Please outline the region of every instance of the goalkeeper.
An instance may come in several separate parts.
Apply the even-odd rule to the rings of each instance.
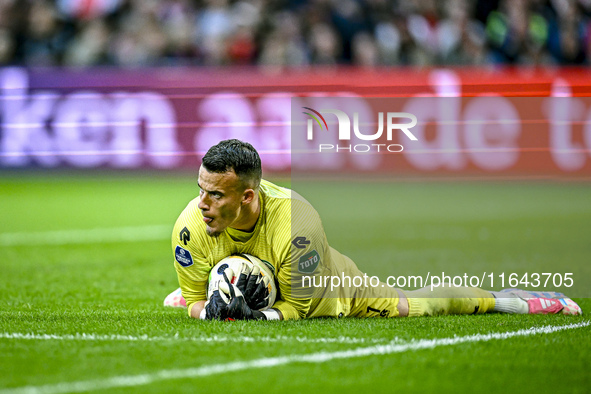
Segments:
[[[360,277],[364,275],[352,260],[329,246],[319,215],[307,201],[295,192],[262,179],[261,161],[257,152],[250,144],[235,139],[223,141],[209,149],[203,158],[198,180],[200,195],[189,203],[176,222],[172,236],[172,245],[182,296],[191,317],[206,319],[260,319],[273,320],[321,317],[389,317],[428,316],[446,314],[481,314],[489,312],[528,313],[553,313],[578,314],[582,311],[573,301],[558,293],[539,294],[522,291],[492,292],[476,288],[445,287],[408,291],[382,286],[353,287],[348,284],[332,289],[310,285],[330,276]],[[223,258],[236,253],[246,253],[255,256],[273,265],[278,290],[277,299],[270,309],[260,312],[254,306],[261,303],[261,292],[252,286],[246,292],[244,286],[223,282],[207,301],[207,281],[212,267]],[[257,274],[244,272],[242,277]]]

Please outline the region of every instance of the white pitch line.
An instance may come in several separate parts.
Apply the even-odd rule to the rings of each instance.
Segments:
[[[172,231],[172,226],[166,225],[152,225],[148,226],[121,227],[113,228],[103,228],[38,232],[0,233],[0,246],[39,245],[60,245],[94,243],[111,242],[127,242],[144,241],[161,240],[170,238]]]
[[[542,334],[549,334],[559,331],[590,326],[590,321],[567,325],[535,327],[509,332],[468,335],[469,336],[415,340],[405,343],[391,343],[342,351],[330,352],[320,352],[308,354],[263,358],[252,360],[210,365],[201,367],[184,369],[162,370],[155,373],[127,376],[117,376],[100,380],[81,381],[40,386],[28,386],[11,389],[0,390],[0,394],[62,394],[74,392],[88,392],[98,390],[107,390],[116,388],[141,386],[160,381],[178,379],[188,379],[245,370],[251,370],[257,368],[267,368],[286,365],[294,363],[322,363],[337,359],[346,359],[364,357],[372,355],[385,355],[423,349],[431,349],[441,346],[448,346],[466,343],[482,342]]]
[[[29,340],[81,341],[110,341],[143,342],[182,341],[209,343],[226,343],[230,342],[245,343],[258,343],[263,342],[268,343],[292,341],[303,343],[336,343],[347,344],[382,343],[386,341],[382,339],[372,339],[348,337],[343,336],[333,337],[314,338],[281,336],[273,337],[266,336],[260,337],[246,337],[220,336],[216,335],[209,337],[182,337],[177,335],[168,337],[158,336],[153,337],[146,335],[135,336],[129,335],[104,335],[83,333],[58,335],[54,334],[12,333],[0,333],[0,339]]]

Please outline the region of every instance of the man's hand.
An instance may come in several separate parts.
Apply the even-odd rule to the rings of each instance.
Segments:
[[[227,314],[228,310],[228,305],[226,301],[220,296],[220,290],[215,290],[212,294],[209,301],[205,305],[205,320],[226,320],[228,316]]]
[[[239,277],[236,283],[236,286],[243,295],[250,309],[255,310],[261,309],[267,306],[268,302],[269,292],[268,288],[269,280],[268,276],[263,276],[259,267],[255,265],[251,270],[250,266],[246,264],[243,264]]]
[[[235,285],[231,283],[225,271],[223,272],[224,282],[219,281],[219,296],[228,304],[224,312],[227,318],[238,320],[267,320],[266,315],[259,311],[251,309],[246,301],[244,296],[240,289]]]

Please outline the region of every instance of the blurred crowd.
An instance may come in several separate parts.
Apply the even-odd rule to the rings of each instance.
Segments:
[[[591,0],[52,0],[0,0],[0,65],[53,66],[83,67],[94,66],[138,67],[143,66],[234,65],[293,66],[350,64],[362,67],[510,64],[525,65],[582,65],[591,63]]]

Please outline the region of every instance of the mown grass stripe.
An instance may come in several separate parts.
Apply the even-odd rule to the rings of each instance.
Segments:
[[[364,357],[372,355],[385,355],[415,350],[430,349],[442,346],[449,346],[467,343],[483,342],[493,340],[502,340],[511,338],[554,333],[560,331],[586,327],[590,325],[590,321],[586,321],[567,325],[535,327],[509,332],[477,334],[460,337],[455,337],[413,340],[405,343],[398,342],[333,352],[320,352],[308,354],[274,357],[212,365],[186,369],[164,370],[153,373],[129,376],[116,376],[108,379],[60,383],[52,385],[36,386],[29,386],[11,389],[0,390],[0,394],[61,394],[75,392],[88,392],[98,390],[106,390],[116,388],[141,386],[165,380],[202,377],[257,368],[267,368],[285,365],[293,363],[322,363],[337,359],[346,359]]]
[[[387,342],[382,339],[376,339],[358,338],[339,336],[341,337],[330,337],[312,338],[296,336],[292,337],[284,336],[269,337],[269,336],[258,337],[240,336],[242,337],[228,336],[190,337],[172,336],[167,337],[159,336],[152,337],[147,335],[141,335],[137,336],[129,335],[104,335],[88,333],[64,334],[46,334],[24,333],[6,333],[0,333],[0,339],[29,340],[81,341],[118,341],[141,342],[184,341],[211,343],[225,343],[230,342],[247,343],[270,342],[284,342],[288,341],[306,343],[334,343],[353,344],[374,343]]]
[[[160,240],[164,240],[170,238],[172,230],[172,225],[150,225],[146,226],[131,226],[111,228],[103,228],[38,232],[0,233],[0,246],[39,245],[61,245],[112,242],[130,242]]]

